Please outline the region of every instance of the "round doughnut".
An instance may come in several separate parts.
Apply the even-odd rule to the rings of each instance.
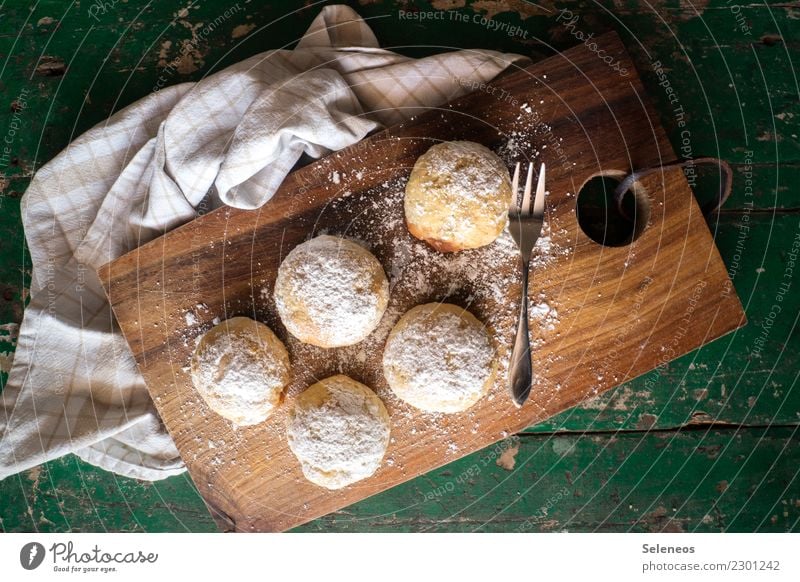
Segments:
[[[495,353],[490,336],[484,325],[469,312],[454,304],[430,303],[414,307],[402,316],[388,337],[383,356],[384,375],[393,392],[402,400],[419,409],[429,412],[455,413],[467,410],[486,394],[493,382],[496,371]]]
[[[450,252],[481,247],[492,243],[502,232],[506,225],[509,205],[512,197],[511,184],[507,168],[499,157],[483,145],[466,141],[452,141],[434,145],[417,159],[405,188],[404,209],[408,232],[442,252]]]
[[[274,293],[277,310],[283,323],[291,334],[303,342],[325,348],[353,345],[366,338],[378,325],[387,307],[389,296],[389,285],[382,266],[370,252],[357,243],[336,236],[322,235],[296,246],[279,266]]]
[[[290,413],[287,430],[289,447],[300,462],[303,474],[311,482],[329,489],[338,489],[370,476],[379,468],[389,444],[390,426],[389,416],[381,399],[366,386],[344,375],[337,375],[323,380],[309,387],[298,396]]]
[[[193,384],[208,406],[218,414],[238,425],[252,425],[264,421],[280,403],[283,391],[290,378],[290,365],[288,353],[284,345],[266,325],[246,317],[235,317],[218,324],[203,335],[192,356],[190,367]]]

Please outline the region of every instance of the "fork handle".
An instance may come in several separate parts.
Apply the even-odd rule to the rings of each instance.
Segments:
[[[529,396],[532,383],[532,372],[531,355],[528,322],[528,287],[529,261],[522,259],[522,292],[520,306],[520,311],[515,341],[511,356],[509,381],[511,394],[517,406],[522,406]]]

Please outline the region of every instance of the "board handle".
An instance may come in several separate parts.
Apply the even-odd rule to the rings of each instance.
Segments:
[[[627,175],[614,190],[613,199],[620,214],[628,220],[634,220],[628,214],[624,207],[623,202],[625,196],[635,183],[644,177],[659,171],[670,169],[690,167],[701,165],[714,165],[718,167],[720,174],[723,178],[720,185],[720,190],[716,199],[700,208],[706,217],[718,211],[726,201],[731,194],[733,173],[729,164],[722,159],[710,157],[702,157],[694,159],[672,161],[659,165],[636,170]]]

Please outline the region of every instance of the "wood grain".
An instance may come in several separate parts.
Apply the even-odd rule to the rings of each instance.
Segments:
[[[223,529],[242,531],[282,531],[388,488],[487,445],[666,362],[744,324],[744,316],[702,216],[680,170],[646,178],[637,190],[649,214],[646,227],[630,246],[608,248],[591,241],[576,224],[575,194],[592,176],[621,173],[675,158],[634,72],[623,78],[581,45],[502,79],[478,91],[292,173],[272,200],[258,211],[216,210],[103,267],[99,272],[122,330],[131,347],[159,411],[199,489]],[[284,440],[285,407],[262,425],[238,430],[207,409],[191,385],[186,367],[196,338],[217,318],[241,314],[267,322],[289,346],[295,377],[287,392],[287,403],[315,378],[342,371],[372,386],[385,401],[393,422],[392,440],[385,463],[373,477],[334,493],[306,482]],[[562,250],[533,273],[530,294],[558,310],[554,326],[537,325],[533,363],[538,376],[529,403],[517,410],[506,393],[507,357],[520,290],[514,257],[502,244],[434,260],[406,231],[402,222],[402,186],[416,158],[438,140],[474,140],[507,154],[512,148],[548,164],[548,225],[553,249]],[[326,351],[305,346],[288,337],[274,313],[270,287],[282,257],[298,243],[322,231],[357,237],[373,249],[392,280],[392,301],[382,324],[363,347]],[[388,392],[380,370],[380,343],[404,310],[424,301],[444,299],[467,305],[493,331],[502,371],[490,395],[464,414],[445,416],[427,415],[411,410]],[[599,46],[634,70],[616,35],[598,37]],[[541,121],[531,121],[531,108],[541,115]]]

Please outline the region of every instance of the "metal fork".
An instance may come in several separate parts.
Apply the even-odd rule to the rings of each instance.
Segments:
[[[538,176],[535,198],[531,206],[531,195],[533,171],[533,164],[529,163],[525,187],[521,205],[518,205],[520,163],[517,162],[512,182],[512,199],[509,209],[509,221],[508,230],[520,250],[522,262],[522,292],[520,310],[516,336],[511,358],[509,380],[509,387],[515,404],[521,407],[529,396],[532,384],[532,372],[530,342],[528,324],[528,285],[529,265],[532,251],[541,233],[544,213],[545,179],[545,165],[542,163]]]

